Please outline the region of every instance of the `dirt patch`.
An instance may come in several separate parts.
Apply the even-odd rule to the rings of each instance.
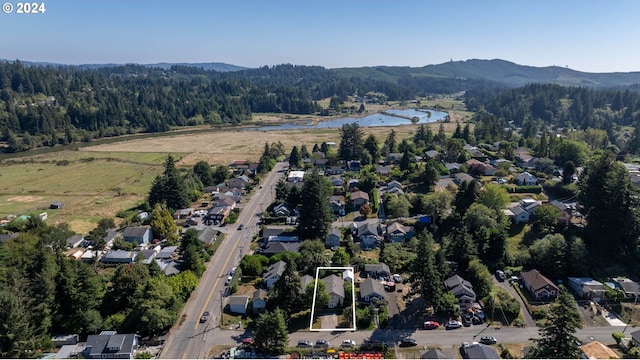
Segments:
[[[37,196],[15,196],[8,199],[6,200],[8,201],[12,201],[25,203],[32,202],[40,201],[44,198],[43,197]]]

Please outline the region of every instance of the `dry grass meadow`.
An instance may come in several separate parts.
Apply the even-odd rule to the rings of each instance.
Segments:
[[[151,137],[142,139],[124,139],[120,142],[83,147],[75,151],[67,150],[32,156],[26,154],[20,158],[0,160],[0,217],[35,212],[48,212],[49,219],[69,223],[74,231],[84,233],[93,228],[101,217],[114,217],[117,212],[140,204],[145,198],[155,176],[161,173],[167,154],[172,154],[179,160],[178,165],[188,167],[202,160],[212,164],[227,164],[237,159],[257,161],[262,153],[265,143],[282,142],[287,152],[294,146],[306,145],[310,151],[314,144],[340,140],[340,129],[325,129],[269,131],[244,130],[240,128],[228,129],[212,129],[190,134],[177,132],[174,136]],[[404,125],[393,127],[363,127],[366,136],[373,133],[381,144],[393,128],[399,140],[411,137],[417,129],[418,125]],[[318,121],[318,118],[275,114],[255,114],[251,126],[301,120]],[[463,119],[468,115],[456,108],[449,110],[452,119]],[[59,210],[48,210],[49,204],[55,201],[64,201],[64,208]],[[444,123],[446,133],[454,133],[456,122]],[[380,106],[371,106],[366,110],[370,113],[378,111]],[[431,124],[432,130],[437,133],[439,124]]]

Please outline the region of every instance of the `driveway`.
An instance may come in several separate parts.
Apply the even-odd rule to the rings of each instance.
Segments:
[[[528,312],[523,300],[513,287],[509,281],[498,281],[495,276],[492,276],[493,281],[494,285],[496,285],[504,289],[508,292],[510,296],[514,297],[520,304],[520,312],[522,315],[525,322],[525,327],[535,327],[536,323],[529,312]],[[518,283],[514,283],[515,286],[518,286]]]

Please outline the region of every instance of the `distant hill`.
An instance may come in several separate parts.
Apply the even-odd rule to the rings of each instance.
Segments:
[[[436,65],[429,65],[422,67],[389,67],[385,66],[352,68],[344,68],[332,69],[337,75],[349,77],[353,76],[392,81],[405,77],[443,77],[469,79],[484,79],[514,87],[521,86],[531,83],[550,83],[571,86],[604,87],[625,87],[640,83],[640,72],[614,73],[590,73],[577,71],[567,68],[555,66],[545,67],[536,67],[520,65],[508,61],[496,59],[490,60],[471,59],[464,61],[453,61]]]
[[[235,65],[217,62],[205,63],[172,63],[162,62],[164,63],[146,64],[141,64],[142,66],[149,67],[155,67],[165,69],[169,69],[171,66],[176,65],[198,68],[202,68],[209,71],[209,70],[223,72],[231,72],[249,69],[250,68]],[[125,64],[105,63],[107,64],[83,64],[77,65],[61,64],[49,62],[33,62],[20,60],[21,63],[28,66],[33,66],[76,67],[82,69],[95,69],[109,67],[117,67]],[[2,61],[13,62],[13,60],[4,59],[0,59]]]

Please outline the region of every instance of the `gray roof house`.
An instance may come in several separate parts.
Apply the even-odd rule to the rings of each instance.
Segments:
[[[640,294],[640,283],[627,278],[622,277],[618,277],[613,279],[616,284],[622,289],[627,297],[634,297]]]
[[[471,175],[464,173],[456,173],[452,176],[456,185],[460,185],[464,182],[470,183],[474,180],[475,180]]]
[[[428,350],[423,352],[420,357],[422,359],[448,359],[450,358],[440,351],[441,350],[436,348],[432,348]]]
[[[266,308],[266,302],[268,295],[268,293],[262,289],[258,289],[254,291],[252,298],[252,305],[253,313],[256,314],[264,312]]]
[[[371,249],[377,246],[380,239],[376,225],[371,223],[364,223],[357,227],[356,237],[359,242],[360,240],[360,247],[363,249]]]
[[[604,298],[605,290],[604,284],[600,282],[590,278],[586,278],[568,277],[568,285],[577,295],[583,299],[590,300],[597,302]]]
[[[128,242],[133,242],[139,245],[144,244],[148,244],[153,238],[152,231],[150,227],[127,227],[123,233],[123,239]]]
[[[386,230],[387,236],[387,240],[391,242],[403,242],[413,236],[413,227],[405,226],[398,222],[395,222],[387,226]]]
[[[358,190],[359,191],[352,192],[351,195],[351,205],[353,209],[360,209],[361,206],[369,203],[369,196],[366,192]]]
[[[344,302],[345,297],[344,286],[344,280],[336,275],[330,275],[322,279],[325,285],[326,290],[329,295],[330,299],[328,305],[329,308],[334,308],[341,307]]]
[[[500,357],[496,350],[492,347],[487,345],[481,344],[474,344],[472,345],[463,347],[462,351],[464,358],[469,359],[500,359]]]
[[[84,236],[82,235],[73,235],[73,236],[67,239],[66,242],[67,246],[70,248],[72,248],[79,247],[83,240],[84,240]]]
[[[284,252],[299,252],[300,246],[301,248],[301,243],[297,242],[292,242],[270,241],[267,245],[262,252],[262,254],[268,257],[277,254]]]
[[[376,301],[383,300],[385,296],[385,290],[383,285],[377,280],[370,278],[366,278],[360,285],[360,301],[367,303],[373,302],[375,298]]]
[[[640,330],[637,330],[631,333],[632,338],[632,342],[634,345],[635,346],[640,347]]]
[[[537,177],[536,177],[528,172],[525,171],[517,176],[516,181],[517,185],[536,185],[538,181]]]
[[[308,275],[303,275],[300,279],[301,289],[301,293],[305,293],[306,289],[308,285],[313,283],[314,282],[314,278],[312,276]]]
[[[114,331],[104,331],[99,334],[89,335],[86,342],[86,347],[82,354],[85,358],[96,359],[133,359],[138,346],[139,336],[135,334],[118,334]]]
[[[476,295],[471,284],[471,283],[457,275],[454,275],[444,281],[445,284],[449,290],[458,300],[459,305],[462,310],[465,310],[473,304],[476,300]]]
[[[341,233],[339,229],[335,227],[332,227],[325,239],[325,245],[328,249],[329,248],[340,245],[341,235]]]
[[[376,264],[365,264],[364,267],[364,272],[366,273],[367,277],[377,279],[382,276],[389,278],[391,273],[388,265],[384,263],[378,263]]]
[[[245,295],[235,295],[233,296],[229,296],[228,301],[229,309],[232,313],[241,314],[246,314],[247,307],[249,302],[249,297]]]
[[[286,268],[286,263],[281,260],[271,265],[266,272],[263,277],[263,281],[268,289],[271,289],[277,280],[280,279]]]
[[[101,258],[102,263],[133,263],[137,254],[136,252],[123,250],[109,250]]]

